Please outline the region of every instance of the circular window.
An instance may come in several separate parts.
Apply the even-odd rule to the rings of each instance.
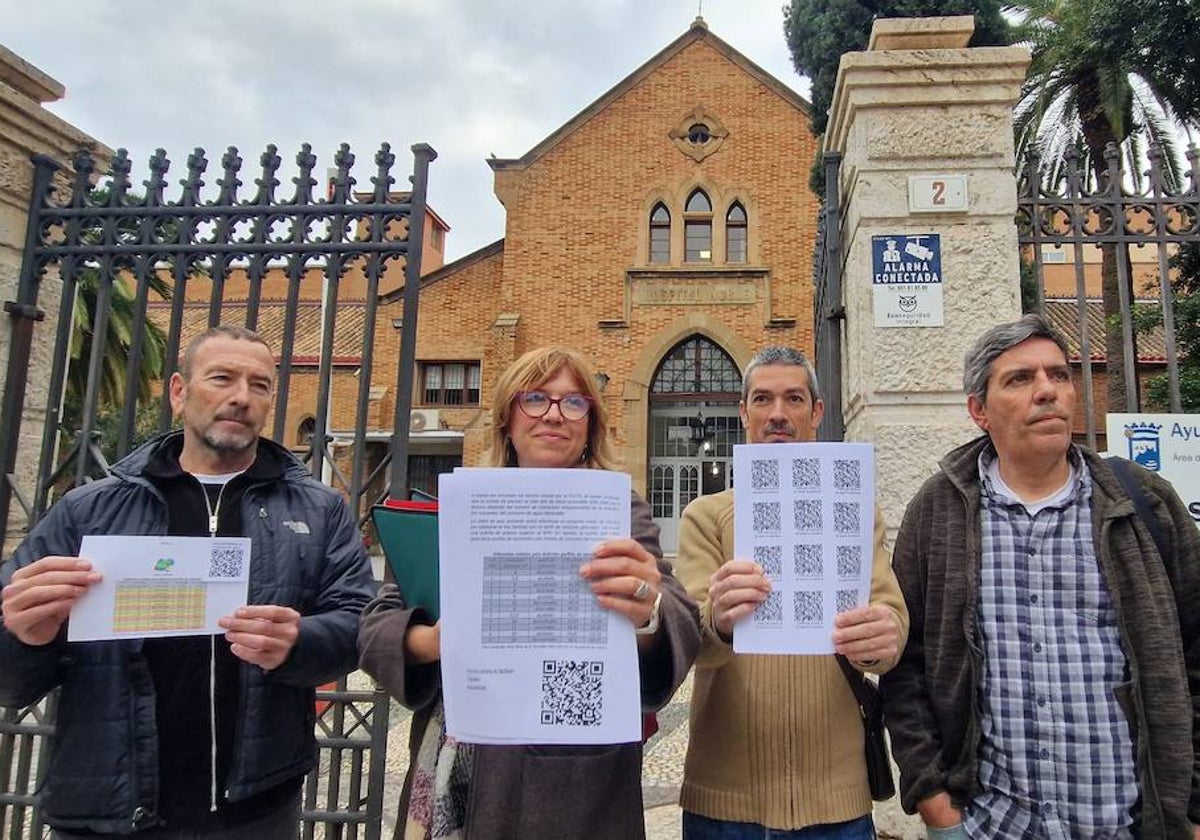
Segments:
[[[711,138],[711,133],[709,127],[702,123],[696,123],[691,126],[688,131],[687,139],[689,143],[695,146],[702,146],[709,142]]]

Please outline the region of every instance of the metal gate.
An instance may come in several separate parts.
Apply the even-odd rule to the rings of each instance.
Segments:
[[[1136,314],[1138,288],[1134,280],[1130,254],[1136,248],[1147,254],[1156,297],[1142,298],[1141,307],[1158,311],[1161,326],[1142,337],[1160,347],[1167,377],[1167,410],[1175,414],[1182,411],[1170,262],[1174,254],[1186,243],[1200,243],[1200,155],[1194,145],[1187,150],[1187,184],[1174,174],[1161,146],[1154,144],[1148,149],[1145,172],[1122,168],[1122,154],[1110,143],[1105,154],[1106,169],[1099,183],[1092,183],[1076,149],[1069,148],[1061,161],[1054,161],[1049,176],[1035,149],[1027,158],[1018,180],[1017,232],[1023,258],[1032,264],[1036,289],[1036,308],[1065,333],[1081,366],[1088,446],[1097,447],[1097,420],[1094,367],[1119,355],[1125,405],[1108,406],[1108,410],[1136,412],[1144,407],[1139,395]],[[1120,354],[1105,350],[1105,331],[1115,329],[1111,317],[1097,313],[1097,290],[1086,278],[1087,247],[1106,249],[1115,269],[1119,296]],[[1073,273],[1073,295],[1063,301],[1047,300],[1047,260],[1053,254]]]
[[[282,336],[274,348],[280,355],[271,438],[296,449],[290,395],[297,377],[315,378],[316,401],[306,423],[305,456],[315,474],[343,491],[361,524],[379,495],[405,496],[409,423],[428,166],[437,154],[426,144],[415,145],[411,189],[397,192],[391,171],[396,159],[386,143],[375,156],[367,190],[355,190],[354,155],[343,144],[324,183],[313,176],[318,160],[306,143],[297,156],[291,197],[279,197],[281,159],[273,145],[262,154],[252,192],[242,191],[242,159],[232,146],[223,156],[215,190],[204,190],[208,160],[199,148],[189,158],[178,199],[165,196],[170,163],[161,149],[150,160],[144,195],[134,195],[130,180],[131,162],[121,149],[101,192],[93,190],[93,160],[87,152],[76,155],[66,189],[54,189],[60,163],[36,154],[28,229],[17,299],[4,305],[12,320],[12,339],[0,415],[0,523],[7,523],[14,498],[32,526],[64,490],[108,473],[108,463],[132,449],[138,416],[138,388],[126,386],[112,452],[102,450],[96,435],[106,351],[105,340],[115,301],[124,295],[129,331],[124,383],[135,383],[153,323],[165,338],[158,431],[171,425],[166,386],[182,345],[209,326],[225,322],[263,330],[268,320]],[[380,832],[389,700],[384,691],[348,688],[344,679],[334,690],[318,692],[320,763],[306,783],[303,805],[305,838],[322,826],[325,836],[376,839]],[[36,782],[53,737],[54,695],[31,709],[0,709],[0,835],[41,837],[45,831],[37,807]],[[404,284],[404,314],[395,384],[394,428],[402,430],[373,464],[367,461],[368,403],[372,388],[377,308],[381,281]],[[18,487],[13,476],[31,354],[37,329],[55,330],[47,415],[34,487]],[[350,456],[336,459],[330,427],[335,364],[351,341],[357,344],[357,399],[353,416]],[[61,408],[72,356],[73,316],[85,291],[92,338],[78,428],[64,428]],[[63,281],[58,324],[45,324],[38,297],[44,279],[55,268]],[[361,287],[361,299],[347,303],[339,291],[351,272]],[[264,289],[285,290],[282,302],[264,298]],[[319,275],[320,294],[312,294],[313,274]],[[155,289],[169,289],[169,300],[159,299]]]
[[[1080,365],[1088,446],[1097,447],[1097,398],[1094,387],[1094,367],[1105,364],[1104,337],[1106,318],[1098,312],[1097,291],[1086,276],[1089,246],[1114,250],[1120,309],[1115,319],[1120,329],[1120,351],[1127,404],[1109,407],[1114,411],[1140,411],[1144,402],[1139,398],[1137,336],[1138,311],[1156,313],[1161,324],[1142,335],[1144,344],[1153,344],[1166,376],[1166,409],[1173,413],[1182,412],[1179,364],[1170,262],[1182,245],[1200,243],[1200,153],[1193,145],[1187,152],[1188,169],[1181,178],[1174,178],[1160,146],[1150,146],[1146,172],[1131,173],[1122,168],[1120,155],[1111,145],[1106,156],[1107,172],[1099,185],[1091,185],[1076,151],[1070,149],[1054,169],[1049,190],[1040,158],[1032,153],[1019,174],[1016,222],[1022,257],[1031,266],[1035,297],[1028,308],[1037,309],[1065,334]],[[817,371],[827,409],[818,434],[821,440],[842,440],[844,433],[841,405],[842,258],[839,180],[840,154],[824,154],[826,194],[818,226],[818,240],[814,255],[814,327]],[[1075,278],[1070,299],[1050,299],[1046,292],[1048,255],[1056,255]],[[1137,300],[1129,253],[1135,248],[1149,256],[1156,297]]]
[[[842,323],[846,317],[842,294],[842,223],[840,193],[841,153],[828,151],[823,155],[825,194],[818,220],[817,242],[814,251],[814,364],[825,410],[817,432],[820,441],[843,441],[845,432],[842,404]]]

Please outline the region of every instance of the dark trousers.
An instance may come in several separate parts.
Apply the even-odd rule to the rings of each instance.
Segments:
[[[683,840],[874,840],[875,834],[872,818],[868,815],[844,823],[815,825],[795,830],[770,829],[758,824],[711,819],[685,810],[683,814]]]

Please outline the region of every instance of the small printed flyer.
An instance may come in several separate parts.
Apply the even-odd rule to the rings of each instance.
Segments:
[[[73,607],[68,624],[68,641],[90,641],[127,638],[225,634],[217,621],[247,604],[251,539],[241,537],[191,537],[86,535],[81,541],[80,556],[90,561],[103,579],[87,591]]]

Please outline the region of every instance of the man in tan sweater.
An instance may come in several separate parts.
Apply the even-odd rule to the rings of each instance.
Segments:
[[[747,559],[734,559],[733,491],[697,498],[683,513],[675,573],[699,605],[705,644],[697,662],[690,716],[690,740],[681,795],[684,840],[739,840],[766,836],[809,840],[874,838],[863,746],[863,728],[853,693],[834,656],[734,655],[731,644],[734,624],[763,602],[772,586],[760,566]],[[812,440],[824,411],[813,367],[802,352],[771,346],[757,355],[746,368],[739,411],[750,443],[783,443]],[[894,665],[907,639],[908,618],[884,541],[882,520],[877,515],[870,605],[838,614],[833,635],[834,648],[858,668],[880,674]]]

